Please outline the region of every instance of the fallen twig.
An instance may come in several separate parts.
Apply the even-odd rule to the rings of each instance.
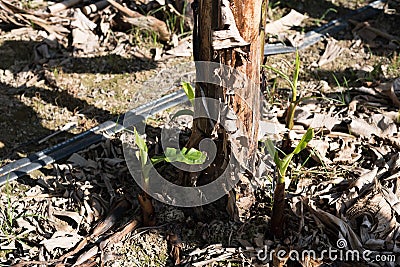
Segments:
[[[390,41],[400,41],[400,38],[397,37],[389,34],[378,29],[374,27],[370,26],[371,25],[367,22],[360,22],[350,19],[349,18],[349,22],[350,22],[355,25],[356,25],[356,29],[353,30],[358,30],[362,28],[370,31],[377,35],[386,39]]]
[[[57,25],[51,22],[46,20],[46,16],[42,14],[36,13],[38,14],[25,10],[21,9],[3,0],[0,0],[0,10],[4,10],[6,19],[12,23],[18,26],[30,26],[33,24],[39,26],[48,32],[54,34],[58,40],[63,40],[66,34],[70,32],[68,29],[61,25]]]
[[[145,16],[124,6],[113,0],[108,0],[109,3],[121,12],[127,16],[123,16],[123,20],[128,23],[140,28],[147,29],[158,33],[159,37],[161,41],[170,41],[170,34],[166,23],[154,17],[150,16]]]
[[[109,245],[111,245],[117,243],[122,240],[125,236],[131,232],[138,226],[140,222],[139,219],[134,219],[132,220],[124,226],[122,230],[115,233],[109,237],[105,240],[100,243],[100,249],[102,250]]]
[[[129,208],[130,204],[126,199],[122,199],[116,203],[109,213],[110,214],[95,227],[91,236],[91,240],[92,239],[96,238],[104,233],[114,226],[115,224]]]

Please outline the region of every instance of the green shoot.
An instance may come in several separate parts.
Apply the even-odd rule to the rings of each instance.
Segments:
[[[180,110],[174,114],[171,118],[171,120],[173,120],[178,117],[181,116],[186,115],[193,116],[194,114],[194,112],[192,110],[188,109],[184,109]]]
[[[336,84],[338,87],[339,88],[344,87],[347,88],[346,91],[348,98],[349,96],[349,87],[348,82],[346,78],[347,77],[343,77],[344,81],[343,82],[343,86],[340,83],[335,74],[332,74],[333,78],[334,79]],[[343,106],[346,106],[348,103],[346,99],[346,98],[345,94],[341,91],[340,92],[340,96],[337,96],[341,99],[339,100]]]
[[[23,217],[28,217],[28,214],[18,214],[13,204],[15,204],[12,197],[14,188],[12,184],[9,183],[8,178],[6,183],[0,191],[3,195],[5,192],[7,204],[0,207],[0,241],[10,242],[14,240],[18,240],[19,242],[23,243],[24,233],[15,227],[15,223],[18,218]]]
[[[271,70],[277,74],[286,81],[289,85],[291,90],[292,96],[288,109],[287,117],[286,122],[286,127],[291,130],[293,128],[294,122],[294,116],[295,110],[300,100],[297,100],[297,91],[300,69],[300,59],[298,51],[296,51],[295,61],[294,66],[294,70],[292,78],[291,78],[280,70],[271,66],[269,66],[263,65],[264,68]]]
[[[192,105],[194,105],[195,92],[194,89],[190,83],[186,82],[182,82],[181,84],[184,91]]]
[[[11,193],[12,189],[7,179],[5,186],[4,187],[7,199],[7,204],[2,207],[0,207],[0,238],[5,240],[8,242],[15,239],[16,238],[16,234],[14,230],[14,217],[15,211],[12,205],[11,200]]]
[[[134,128],[135,142],[139,149],[140,150],[136,152],[136,157],[140,160],[141,164],[143,178],[147,186],[149,183],[149,174],[151,167],[148,163],[147,161],[148,157],[148,148],[145,139],[140,136],[136,129],[137,128]]]
[[[140,159],[142,167],[144,167],[145,166],[147,162],[148,152],[148,148],[146,144],[145,139],[140,136],[137,131],[135,127],[134,129],[135,138],[135,142],[139,149],[139,154],[136,156]]]
[[[269,138],[266,142],[266,147],[271,156],[272,156],[275,163],[278,169],[279,178],[278,179],[278,183],[285,183],[286,172],[293,157],[295,155],[301,152],[307,145],[312,139],[314,136],[314,130],[311,128],[309,128],[300,141],[294,150],[290,153],[286,155],[281,159],[278,154],[278,152],[275,147],[272,141]]]
[[[185,23],[184,19],[186,15],[186,11],[188,3],[189,2],[185,1],[184,2],[182,13],[182,16],[180,20],[179,27],[180,25],[180,34],[184,34],[184,21]]]
[[[181,84],[184,91],[186,95],[192,106],[194,106],[195,91],[191,84],[187,82],[182,82]],[[194,114],[194,112],[192,110],[188,109],[182,109],[177,112],[172,116],[171,120],[173,120],[178,117],[181,116],[186,115],[193,116]]]
[[[191,165],[198,164],[203,164],[206,159],[206,155],[202,152],[194,148],[188,149],[185,147],[181,150],[175,148],[167,147],[165,150],[164,155],[160,156],[155,156],[151,158],[151,163],[155,165],[156,164],[164,161],[167,162],[179,162]],[[144,179],[147,181],[150,170],[151,165],[147,162],[148,156],[148,148],[146,144],[145,139],[140,136],[135,127],[134,131],[135,137],[135,142],[139,149],[137,153],[137,158],[141,161],[141,165],[143,172]]]

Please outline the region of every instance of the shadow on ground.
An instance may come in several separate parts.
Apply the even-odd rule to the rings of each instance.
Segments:
[[[42,105],[34,107],[44,109],[50,105],[74,114],[78,112],[88,120],[101,122],[114,117],[107,108],[101,108],[87,102],[84,97],[80,98],[79,87],[72,90],[68,88],[59,88],[57,84],[47,77],[46,73],[57,72],[83,74],[130,74],[153,69],[157,67],[156,63],[133,58],[125,58],[118,55],[109,55],[83,58],[71,56],[71,52],[57,46],[50,49],[46,44],[44,54],[41,48],[45,42],[7,40],[2,42],[0,46],[0,53],[2,57],[0,63],[0,115],[0,165],[2,160],[19,158],[18,152],[23,154],[30,153],[48,147],[50,143],[39,145],[38,141],[54,132],[47,127],[42,125],[40,116],[31,105]],[[64,134],[52,141],[57,143],[69,138],[71,134]],[[35,79],[44,80],[42,86],[30,81]],[[27,100],[32,102],[34,98],[36,103],[26,104]],[[45,110],[42,112],[51,112]]]

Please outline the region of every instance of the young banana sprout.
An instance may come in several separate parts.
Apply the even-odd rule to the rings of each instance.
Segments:
[[[291,89],[292,97],[289,106],[287,110],[286,122],[286,126],[290,131],[293,127],[294,123],[294,118],[295,110],[301,99],[297,99],[297,92],[298,82],[300,70],[300,59],[298,51],[296,51],[295,63],[294,68],[293,77],[291,78],[280,70],[271,66],[269,66],[263,65],[264,68],[269,69],[276,73],[288,83]]]
[[[268,151],[273,158],[274,162],[276,165],[278,173],[278,177],[275,189],[273,198],[274,198],[273,204],[271,224],[272,231],[276,237],[281,237],[283,233],[283,220],[285,201],[285,189],[286,175],[288,168],[293,156],[301,152],[307,145],[314,136],[314,130],[311,128],[309,128],[293,151],[282,158],[280,158],[278,152],[275,147],[272,141],[268,139],[266,142],[266,147]]]
[[[151,226],[155,225],[155,221],[154,210],[151,197],[145,192],[148,191],[150,178],[149,175],[152,166],[163,161],[168,162],[180,162],[188,164],[203,164],[206,159],[206,155],[202,152],[193,148],[189,149],[185,148],[185,147],[181,150],[175,148],[167,147],[163,156],[155,156],[151,158],[151,162],[148,161],[148,148],[145,139],[141,137],[134,127],[135,142],[139,150],[137,151],[136,156],[141,163],[142,173],[145,187],[142,193],[138,195],[138,199],[142,209],[143,219],[143,224],[146,226]]]
[[[137,157],[141,163],[142,173],[142,177],[144,180],[145,189],[138,196],[138,200],[142,210],[143,226],[154,226],[155,224],[154,208],[153,206],[151,197],[146,193],[149,182],[149,174],[151,167],[148,161],[148,148],[145,139],[141,137],[134,127],[135,142],[139,149],[136,154],[136,158]]]

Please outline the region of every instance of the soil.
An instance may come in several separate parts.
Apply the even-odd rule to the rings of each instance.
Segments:
[[[154,61],[151,57],[151,51],[161,45],[145,40],[124,46],[125,52],[119,55],[107,50],[90,54],[73,50],[69,47],[57,46],[51,49],[52,58],[42,63],[34,54],[43,39],[39,30],[28,28],[15,28],[0,22],[0,115],[0,166],[66,140],[107,120],[114,119],[124,112],[171,92],[170,83],[154,85],[145,82],[161,73],[192,72],[194,67],[188,68],[193,58],[173,58],[162,61]],[[292,218],[288,220],[285,240],[278,242],[268,234],[268,224],[271,213],[271,189],[262,185],[250,196],[241,188],[237,189],[238,195],[253,203],[245,208],[239,206],[240,222],[233,222],[220,202],[207,206],[201,211],[178,208],[155,202],[157,226],[148,228],[139,228],[122,241],[108,247],[99,253],[105,266],[172,266],[174,257],[171,253],[173,247],[167,236],[179,236],[180,257],[188,262],[206,261],[216,255],[229,255],[206,266],[220,266],[263,266],[251,249],[269,244],[274,247],[292,244],[299,222]],[[103,207],[93,219],[87,221],[85,212],[81,226],[71,226],[71,222],[60,217],[55,225],[47,218],[41,218],[36,221],[44,224],[41,229],[13,238],[2,238],[14,232],[4,226],[0,227],[0,263],[9,264],[16,258],[27,260],[47,260],[59,257],[67,252],[59,248],[47,253],[41,244],[56,232],[71,227],[81,236],[89,236],[97,223],[107,215],[114,197],[121,196],[128,198],[132,209],[126,212],[115,228],[113,232],[140,213],[136,196],[141,190],[132,180],[125,164],[108,165],[102,161],[109,158],[124,160],[120,139],[119,136],[77,154],[98,164],[95,168],[75,164],[71,170],[64,169],[68,162],[64,160],[3,187],[1,199],[4,207],[13,203],[13,210],[18,211],[16,218],[39,217],[56,202],[52,208],[79,213],[82,206],[95,203]],[[301,63],[299,90],[301,96],[329,97],[336,100],[328,104],[318,103],[325,108],[339,112],[342,106],[334,106],[339,100],[344,105],[350,105],[353,88],[370,87],[392,81],[400,76],[399,40],[400,36],[400,4],[390,0],[385,12],[368,20],[370,26],[396,37],[395,41],[380,37],[366,40],[350,26],[327,39],[299,52]],[[290,30],[287,34],[309,31],[365,5],[371,1],[322,1],[307,0],[303,1],[269,1],[269,19],[275,21],[293,9],[309,16],[301,25]],[[353,167],[365,167],[371,162],[368,155],[358,164],[336,164],[326,172],[312,168],[292,174],[299,179],[303,177],[313,177],[322,181],[340,178],[354,178],[357,174]],[[273,72],[268,70],[266,95],[269,111],[283,110],[290,95],[288,85]],[[157,154],[157,143],[160,137],[160,127],[170,121],[171,114],[185,107],[180,106],[166,111],[148,120],[147,137],[150,154]],[[291,76],[293,72],[294,54],[267,56],[265,64],[281,70]],[[341,53],[331,62],[321,66],[317,64],[328,44],[333,39],[337,40],[336,45],[342,48]],[[180,143],[184,144],[190,134],[190,116],[183,116],[171,124],[183,130]],[[175,182],[180,181],[169,164],[161,164],[158,168],[164,173],[169,174]],[[68,123],[75,126],[43,142],[42,139],[59,130]],[[35,198],[27,200],[26,192],[37,186],[41,187]],[[329,234],[315,234],[321,244],[329,244]],[[109,193],[109,187],[99,172],[109,175],[114,193]],[[134,33],[125,33],[115,38],[135,39]],[[393,106],[386,106],[385,111],[399,111]],[[277,41],[276,36],[269,36],[267,42]],[[97,202],[90,198],[91,193],[99,197]],[[369,117],[374,109],[365,112]],[[78,259],[67,261],[66,266]],[[200,253],[195,249],[207,249]],[[278,119],[283,120],[282,111]]]

